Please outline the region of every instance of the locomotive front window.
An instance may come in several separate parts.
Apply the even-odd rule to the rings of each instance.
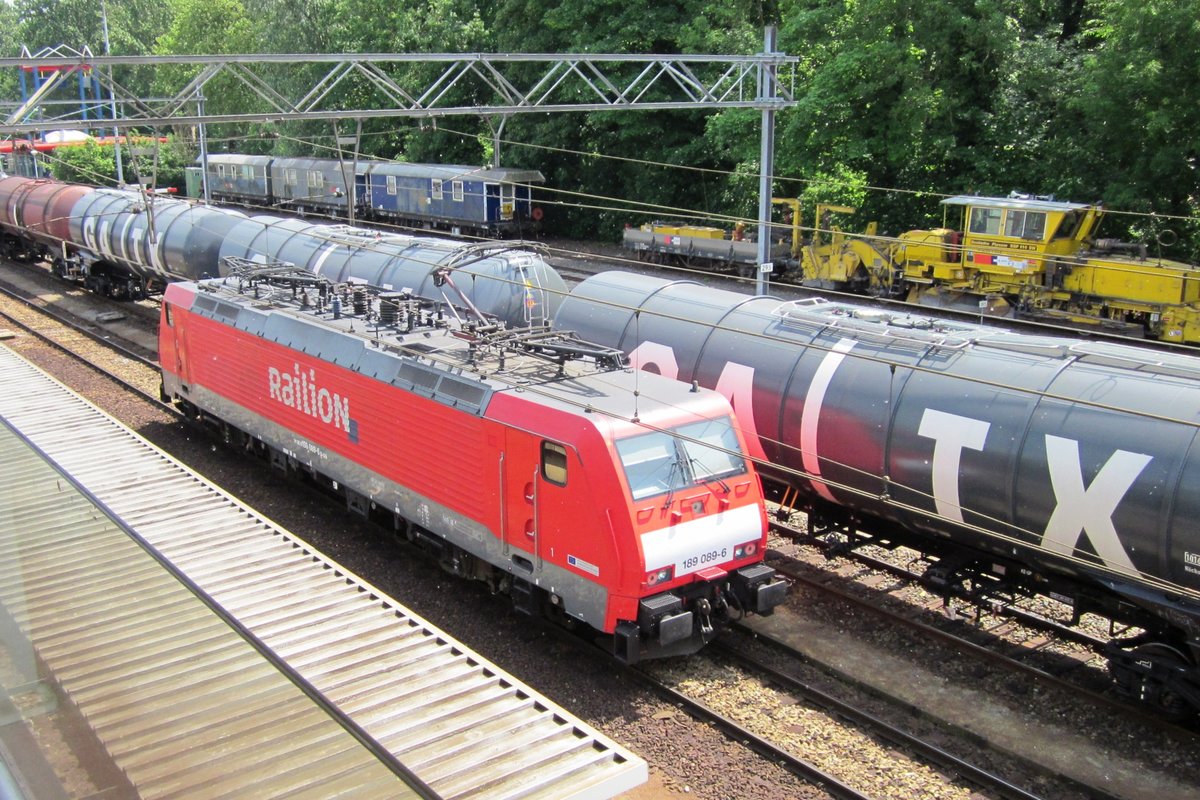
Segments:
[[[970,218],[969,229],[971,233],[980,234],[999,234],[1000,230],[1001,213],[1000,209],[982,208],[972,208]]]
[[[1045,212],[1021,211],[1008,211],[1005,228],[1005,235],[1023,239],[1040,241],[1044,237],[1046,221],[1046,216]]]
[[[682,426],[678,430],[681,444],[693,477],[698,483],[744,473],[746,469],[745,460],[728,417],[716,420],[707,420]]]
[[[747,468],[729,418],[690,423],[667,431],[642,434],[616,441],[616,446],[634,501],[743,473]]]

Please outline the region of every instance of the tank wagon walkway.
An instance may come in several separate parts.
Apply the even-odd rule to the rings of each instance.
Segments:
[[[24,642],[142,797],[429,797],[546,798],[610,798],[646,781],[645,763],[181,465],[8,350],[0,346],[0,510],[7,524],[0,532],[0,616],[17,625]],[[282,659],[300,680],[288,679],[270,658]],[[416,775],[415,790],[400,779],[407,769]],[[153,550],[165,557],[182,579],[153,557]]]

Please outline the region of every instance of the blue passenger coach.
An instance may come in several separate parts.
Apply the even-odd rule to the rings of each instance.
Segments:
[[[209,196],[216,201],[347,218],[351,201],[357,217],[449,231],[454,234],[476,234],[486,236],[525,236],[538,232],[543,211],[532,202],[532,185],[545,183],[543,175],[536,170],[495,167],[398,163],[363,159],[356,162],[333,159],[293,158],[231,154],[208,155]],[[199,197],[199,183],[188,191]]]

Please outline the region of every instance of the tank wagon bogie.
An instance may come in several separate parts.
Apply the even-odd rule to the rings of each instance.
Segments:
[[[720,622],[743,613],[770,613],[787,588],[762,561],[766,522],[759,483],[724,397],[664,378],[640,377],[619,366],[619,355],[544,329],[510,332],[491,324],[460,327],[440,312],[401,293],[376,294],[359,285],[344,295],[319,278],[294,272],[284,279],[277,267],[271,279],[245,278],[171,285],[165,297],[160,335],[164,395],[215,426],[226,439],[262,455],[273,465],[337,491],[352,511],[380,519],[434,554],[445,569],[509,594],[518,608],[584,624],[610,637],[614,651],[627,661],[693,652],[711,638]]]
[[[1200,365],[1190,356],[1148,353],[1131,347],[996,332],[991,329],[837,303],[790,303],[631,274],[605,273],[579,284],[561,307],[555,324],[627,353],[635,366],[716,389],[731,399],[752,451],[773,464],[764,474],[798,491],[813,528],[852,545],[868,541],[905,542],[936,557],[928,575],[944,585],[973,588],[977,595],[1015,593],[1051,595],[1072,605],[1075,616],[1093,611],[1145,630],[1144,636],[1115,641],[1108,652],[1117,682],[1171,713],[1200,709],[1200,507],[1194,488],[1200,480]]]

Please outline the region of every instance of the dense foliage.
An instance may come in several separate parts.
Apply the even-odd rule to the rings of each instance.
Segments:
[[[777,116],[776,194],[851,204],[892,232],[939,222],[938,196],[962,192],[1003,193],[1016,189],[1083,201],[1104,200],[1111,209],[1138,213],[1111,218],[1106,234],[1151,237],[1169,228],[1184,238],[1164,255],[1200,261],[1198,157],[1200,153],[1200,0],[777,0],[678,0],[646,6],[609,0],[547,4],[530,0],[401,0],[106,0],[112,51],[117,54],[268,52],[508,52],[751,53],[761,51],[763,25],[778,25],[780,50],[800,57],[793,84],[799,103]],[[760,116],[753,111],[719,113],[639,112],[515,116],[506,122],[501,150],[505,164],[541,168],[552,188],[552,220],[577,232],[614,236],[622,224],[645,220],[629,203],[712,214],[754,216],[756,204]],[[362,125],[362,153],[381,157],[482,163],[490,155],[493,121],[460,117],[422,124],[396,119],[369,120]],[[63,43],[104,52],[96,0],[17,0],[0,4],[0,48],[7,54]],[[211,147],[243,151],[330,154],[337,136],[355,133],[353,121],[212,130]],[[207,112],[253,110],[256,100],[245,88],[226,79],[205,88]],[[150,95],[178,79],[167,68],[124,71],[117,79]],[[379,100],[357,84],[335,99],[342,107],[373,107]],[[280,86],[321,71],[290,65],[271,78]],[[15,76],[0,74],[0,97],[16,98]]]

